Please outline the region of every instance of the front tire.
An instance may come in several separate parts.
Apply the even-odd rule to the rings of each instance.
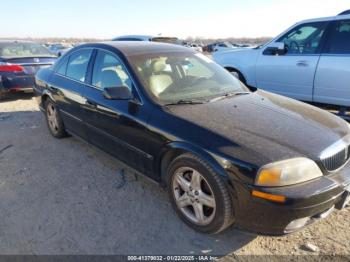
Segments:
[[[185,154],[176,158],[170,165],[168,169],[167,176],[168,191],[170,196],[171,201],[178,214],[183,221],[195,230],[203,233],[212,234],[218,233],[224,230],[234,223],[234,217],[233,204],[226,186],[221,177],[205,162],[199,158],[191,154]]]
[[[65,130],[63,122],[60,116],[56,105],[51,99],[47,99],[45,103],[45,112],[47,123],[49,129],[51,134],[56,138],[63,138],[67,136],[66,130]]]

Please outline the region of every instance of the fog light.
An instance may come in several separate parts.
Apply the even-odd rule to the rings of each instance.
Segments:
[[[311,217],[305,217],[307,218],[303,218],[297,219],[288,224],[289,225],[285,228],[284,232],[286,233],[289,233],[299,229],[306,225],[309,222],[310,218]]]

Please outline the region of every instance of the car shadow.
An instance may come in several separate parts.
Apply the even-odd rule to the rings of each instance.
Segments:
[[[176,214],[170,203],[166,192],[157,185],[100,150],[73,137],[58,140],[49,135],[43,115],[39,112],[7,112],[7,117],[0,120],[1,129],[0,136],[0,164],[1,168],[0,179],[0,211],[3,215],[0,224],[2,235],[0,246],[0,254],[46,254],[50,255],[77,254],[112,255],[149,255],[153,254],[164,255],[209,255],[222,256],[237,251],[254,239],[255,235],[232,228],[218,235],[207,235],[196,232],[183,223]]]
[[[25,93],[19,92],[15,93],[9,92],[11,93],[7,93],[4,98],[0,99],[0,103],[4,103],[19,100],[30,100],[34,97],[34,93]]]

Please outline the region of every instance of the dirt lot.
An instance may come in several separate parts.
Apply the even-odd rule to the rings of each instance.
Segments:
[[[333,254],[350,255],[350,208],[336,212],[326,219],[311,226],[300,232],[285,237],[262,237],[232,229],[222,234],[214,236],[202,235],[193,231],[181,222],[176,216],[170,205],[166,194],[160,187],[141,176],[127,170],[123,176],[119,169],[123,166],[115,159],[93,147],[82,142],[73,137],[61,140],[57,140],[50,136],[43,116],[31,96],[17,96],[0,103],[0,200],[0,254],[184,254],[202,254],[225,255],[224,261],[240,255],[279,254],[283,255],[310,254]],[[314,244],[317,250],[313,252],[308,250],[307,244]]]

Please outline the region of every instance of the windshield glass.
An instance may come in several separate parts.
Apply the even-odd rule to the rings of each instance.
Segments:
[[[155,54],[135,55],[129,56],[129,60],[143,85],[148,93],[160,104],[166,104],[175,103],[182,100],[189,101],[189,100],[206,101],[233,93],[248,92],[249,90],[236,78],[220,66],[215,63],[205,55],[189,52],[170,52],[162,54]]]
[[[48,49],[38,44],[34,43],[8,42],[10,43],[0,43],[0,57],[51,57],[53,56]]]

